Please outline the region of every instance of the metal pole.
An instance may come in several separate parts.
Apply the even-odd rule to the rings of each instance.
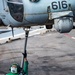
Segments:
[[[24,51],[23,55],[24,53],[22,60],[22,64],[21,64],[23,72],[25,69],[26,75],[28,75],[28,64],[24,64],[29,62],[24,60],[25,59],[27,59],[27,49],[26,51],[27,47],[27,44],[29,32],[29,28],[26,28],[25,31],[25,42],[24,47]],[[27,67],[26,68],[26,66],[27,66]]]
[[[27,59],[27,49],[26,51],[27,46],[27,42],[28,38],[29,30],[25,30],[25,42],[24,49],[24,53],[26,56]],[[23,58],[22,69],[24,65],[24,57],[23,55]]]

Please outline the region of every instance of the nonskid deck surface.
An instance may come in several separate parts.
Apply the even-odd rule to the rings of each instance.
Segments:
[[[27,50],[28,52],[29,70],[29,75],[75,75],[75,38],[74,40],[75,34],[75,30],[73,30],[68,34],[61,34],[57,32],[53,32],[51,31],[47,33],[43,34],[36,35],[32,36],[29,37],[28,42]],[[21,62],[22,54],[24,46],[24,38],[22,38],[22,39],[14,41],[4,44],[0,45],[0,75],[2,75],[6,73],[8,73],[10,65],[15,62],[15,63],[19,63],[20,64]]]

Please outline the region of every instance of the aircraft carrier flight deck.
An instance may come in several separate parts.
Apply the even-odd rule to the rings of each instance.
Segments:
[[[29,67],[29,75],[75,75],[75,30],[73,30],[69,33],[61,34],[55,31],[50,31],[45,33],[41,32],[41,33],[37,35],[29,36],[28,40],[27,51],[28,55]],[[15,62],[16,63],[20,64],[22,59],[22,55],[24,47],[24,38],[21,38],[21,39],[6,43],[0,45],[0,75],[4,75],[9,72],[10,65]]]

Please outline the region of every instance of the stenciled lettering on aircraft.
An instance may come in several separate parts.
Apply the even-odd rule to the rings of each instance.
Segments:
[[[59,1],[57,2],[55,1],[51,3],[52,7],[53,10],[62,9],[66,9],[68,6],[67,1]]]

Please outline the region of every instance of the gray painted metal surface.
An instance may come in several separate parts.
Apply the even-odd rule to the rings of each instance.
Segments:
[[[16,4],[20,4],[21,3],[23,6],[23,11],[24,9],[23,13],[22,17],[23,15],[23,20],[24,21],[20,22],[16,20],[12,17],[10,12],[9,8],[10,7],[6,4],[11,1],[5,0],[0,0],[1,4],[0,5],[0,17],[5,24],[7,25],[18,26],[22,26],[23,25],[24,26],[38,24],[42,24],[46,23],[46,22],[48,18],[48,12],[54,13],[52,12],[57,12],[57,15],[59,11],[60,12],[64,11],[62,12],[67,11],[74,11],[75,9],[75,3],[74,5],[75,1],[73,0],[64,0],[66,1],[62,0],[56,0],[58,1],[54,0],[40,0],[37,2],[32,2],[29,0],[22,0],[22,2],[18,2],[19,1],[15,2],[12,0],[11,3]],[[50,11],[49,12],[48,7],[50,7]],[[14,10],[16,8],[15,6]],[[73,13],[74,15],[74,12]],[[65,16],[65,13],[64,14]]]

